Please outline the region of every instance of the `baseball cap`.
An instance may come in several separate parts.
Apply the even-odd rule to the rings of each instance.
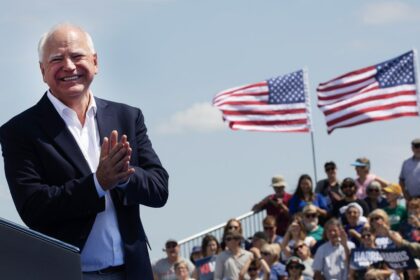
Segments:
[[[402,189],[400,185],[395,183],[392,183],[388,185],[383,189],[385,191],[383,192],[391,193],[395,194],[402,195]]]

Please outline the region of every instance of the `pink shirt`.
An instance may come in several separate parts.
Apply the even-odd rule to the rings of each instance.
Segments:
[[[371,182],[375,180],[376,176],[376,175],[369,173],[366,178],[363,184],[361,183],[360,182],[358,177],[355,181],[357,188],[357,190],[356,195],[358,199],[362,199],[366,198],[366,189],[368,185],[370,185]]]

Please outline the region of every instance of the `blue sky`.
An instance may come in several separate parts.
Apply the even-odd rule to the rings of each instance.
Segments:
[[[183,0],[57,1],[46,0],[41,2],[25,1],[3,1],[0,13],[0,59],[2,83],[1,123],[37,102],[47,88],[42,81],[38,65],[36,48],[39,37],[54,24],[68,21],[82,26],[92,35],[99,58],[99,72],[93,84],[94,95],[139,107],[143,110],[151,139],[164,165],[170,173],[170,197],[166,207],[159,209],[141,208],[141,215],[153,249],[151,255],[154,260],[164,255],[161,250],[166,239],[171,238],[181,239],[248,211],[255,202],[271,192],[268,186],[272,175],[281,174],[285,176],[292,192],[301,173],[314,175],[310,134],[264,133],[231,131],[222,123],[220,113],[210,105],[213,95],[222,90],[294,71],[304,67],[308,69],[318,175],[318,179],[323,177],[323,162],[333,160],[338,164],[340,178],[356,176],[350,163],[362,155],[370,158],[373,172],[390,181],[397,181],[402,161],[410,155],[410,141],[419,135],[420,118],[416,117],[367,124],[352,128],[335,130],[331,135],[327,134],[323,116],[316,106],[316,85],[346,72],[381,62],[420,46],[420,4],[416,1],[397,1],[363,0],[345,1],[215,0],[211,1]],[[0,173],[0,216],[21,223],[13,204],[3,173]]]

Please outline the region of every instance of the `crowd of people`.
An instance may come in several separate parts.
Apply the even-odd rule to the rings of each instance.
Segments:
[[[306,174],[300,176],[294,194],[286,193],[287,183],[283,176],[273,176],[271,185],[274,192],[251,207],[254,212],[265,210],[267,214],[262,223],[263,231],[255,232],[252,238],[247,239],[243,234],[241,222],[236,219],[227,220],[221,241],[209,234],[203,238],[201,247],[194,247],[188,260],[179,255],[180,248],[176,240],[168,240],[165,245],[166,257],[159,260],[153,265],[154,279],[163,280],[212,279],[216,280],[259,279],[269,280],[280,279],[306,280],[333,279],[339,280],[350,279],[420,279],[420,139],[414,139],[411,143],[413,156],[403,162],[398,183],[392,183],[372,173],[370,169],[370,161],[366,158],[358,158],[353,164],[358,177],[340,180],[337,174],[337,165],[331,161],[324,164],[326,178],[314,184],[311,177]]]

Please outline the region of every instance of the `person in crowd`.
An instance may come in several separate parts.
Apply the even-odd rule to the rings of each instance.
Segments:
[[[267,264],[265,264],[265,271],[264,269],[263,262],[259,259],[254,257],[251,261],[251,259],[245,264],[240,273],[239,276],[238,280],[264,280],[268,279],[269,275],[269,268]],[[263,277],[260,276],[262,275]]]
[[[249,251],[252,253],[252,257],[248,261],[241,270],[239,276],[239,280],[242,280],[250,278],[254,279],[263,280],[269,280],[270,274],[270,269],[269,265],[266,260],[262,257],[261,253],[261,249],[260,249],[256,247],[252,247]],[[255,266],[255,267],[258,271],[253,271],[255,270],[251,268]],[[267,245],[266,243],[264,246]]]
[[[365,201],[357,198],[356,194],[357,190],[357,186],[355,182],[352,178],[345,178],[342,182],[340,187],[344,195],[343,199],[334,204],[332,212],[332,216],[337,218],[341,218],[342,223],[345,224],[347,223],[346,217],[343,215],[341,215],[340,210],[342,207],[354,202],[358,203],[362,208],[365,215],[369,215],[369,210],[368,206]]]
[[[304,207],[309,204],[312,204],[317,207],[318,214],[322,217],[326,217],[328,209],[325,199],[322,195],[313,192],[313,188],[312,179],[309,175],[305,174],[300,176],[296,190],[289,202],[289,211],[291,216],[299,212],[301,212]]]
[[[420,197],[420,141],[420,137],[412,140],[411,144],[411,148],[413,155],[409,158],[403,162],[399,177],[399,183],[402,188],[404,196],[407,201],[415,197]]]
[[[289,210],[288,206],[291,195],[285,191],[287,184],[283,176],[279,175],[272,177],[272,182],[270,186],[274,189],[274,194],[269,195],[259,202],[252,207],[252,211],[258,212],[266,209],[267,215],[276,217],[277,229],[276,234],[282,236],[284,235],[286,229],[289,222]]]
[[[214,276],[215,263],[217,254],[221,251],[221,248],[217,238],[212,235],[206,235],[202,240],[201,248],[202,250],[202,254],[203,258],[195,261],[196,271],[193,273],[194,277],[200,280],[213,280]]]
[[[402,205],[398,203],[399,199],[401,198],[403,194],[400,185],[393,183],[387,185],[383,190],[387,201],[389,205],[383,209],[388,215],[390,221],[391,229],[397,231],[399,231],[401,224],[405,222],[407,218],[407,213],[406,208]]]
[[[392,239],[389,238],[389,233],[390,223],[389,218],[387,214],[384,210],[380,209],[376,209],[369,214],[368,219],[371,230],[375,236],[375,244],[377,248],[384,248],[382,249],[391,248],[395,248],[396,246]]]
[[[357,178],[355,179],[355,183],[357,187],[357,191],[356,195],[358,199],[364,199],[366,196],[366,189],[369,184],[374,181],[378,181],[381,185],[383,187],[384,187],[389,183],[387,182],[381,178],[370,172],[371,165],[369,159],[362,157],[363,158],[359,158],[353,163],[350,165],[354,166],[357,174]]]
[[[300,241],[304,242],[310,247],[315,246],[316,241],[313,237],[307,236],[306,231],[303,224],[302,219],[300,215],[295,215],[293,218],[291,223],[288,228],[281,244],[282,256],[282,261],[286,261],[290,257],[292,256],[294,245]]]
[[[353,243],[348,242],[346,234],[339,220],[332,218],[324,224],[324,233],[326,236],[328,241],[319,247],[315,255],[313,264],[314,276],[314,280],[329,279],[347,279],[347,263],[349,259],[351,249],[355,247]]]
[[[398,232],[391,230],[391,228],[386,224],[382,224],[381,227],[382,227],[382,231],[386,237],[387,236],[394,243],[396,247],[403,247],[408,249],[414,258],[419,258],[420,254],[419,250],[416,251],[416,246],[412,245],[415,244],[420,248],[420,247],[419,243],[411,243],[406,240],[404,240]],[[411,269],[407,270],[407,271],[409,278],[410,279],[418,279],[419,276],[420,278],[420,273],[419,269]],[[418,259],[415,263],[419,263]],[[401,277],[400,279],[405,279]]]
[[[305,280],[305,279],[303,275],[303,270],[304,272],[306,266],[303,264],[300,258],[293,256],[289,258],[286,264],[286,269],[288,276],[287,280]],[[305,278],[308,279],[313,279],[311,278]]]
[[[352,280],[363,280],[365,275],[368,268],[375,260],[369,260],[366,262],[359,263],[361,262],[356,263],[352,260],[349,265],[349,279]],[[360,239],[360,243],[359,248],[363,248],[367,250],[376,248],[375,240],[375,236],[368,225],[366,225],[362,230]]]
[[[222,251],[216,258],[214,276],[214,280],[234,280],[238,279],[240,271],[247,262],[247,261],[253,257],[252,253],[241,248],[241,243],[243,238],[242,234],[238,231],[230,231],[225,235],[224,240],[226,246],[226,250]]]
[[[318,224],[319,220],[318,219],[318,214],[317,207],[311,204],[305,206],[302,211],[303,222],[307,235],[308,236],[312,237],[317,241],[321,240],[323,235],[324,230],[322,226]]]
[[[357,246],[359,246],[361,237],[361,233],[367,221],[366,217],[363,216],[363,209],[357,202],[353,202],[343,207],[339,211],[344,214],[348,223],[344,226],[348,239],[352,242]]]
[[[386,200],[382,195],[382,188],[379,182],[377,181],[373,181],[367,186],[366,193],[367,196],[364,200],[368,206],[370,212],[378,208],[382,209],[388,206],[388,202]]]
[[[264,245],[268,243],[269,243],[269,239],[265,232],[260,231],[256,232],[255,232],[251,239],[251,242],[249,248],[246,249],[248,250],[253,247],[257,248],[260,250],[262,247]]]
[[[0,126],[0,138],[5,174],[15,206],[22,220],[29,228],[80,248],[81,270],[85,279],[97,279],[105,274],[116,279],[149,279],[153,277],[152,267],[149,259],[147,238],[140,216],[140,205],[152,207],[164,207],[168,198],[168,175],[152,146],[141,110],[132,106],[103,99],[93,94],[91,85],[99,71],[99,58],[90,35],[81,27],[68,23],[62,23],[53,27],[40,38],[38,46],[39,68],[48,89],[36,104]],[[101,92],[105,95],[111,95],[111,91]]]
[[[403,235],[404,239],[406,239],[411,242],[420,242],[420,198],[413,198],[407,202],[407,213],[408,217],[406,221],[401,225],[400,233]]]
[[[264,233],[267,235],[268,239],[268,243],[276,243],[280,244],[283,238],[275,233],[277,233],[277,222],[274,216],[268,215],[263,219],[263,225]]]
[[[395,271],[389,269],[371,268],[367,270],[365,275],[363,279],[366,280],[387,280],[391,279],[394,280],[398,280],[401,278],[396,275],[395,276]]]
[[[176,277],[177,280],[194,280],[194,278],[191,278],[188,264],[184,260],[180,260],[174,264],[174,266]]]
[[[189,273],[193,272],[195,268],[191,261],[187,259],[185,259],[179,254],[180,248],[177,241],[170,238],[165,244],[165,250],[167,257],[161,259],[156,262],[153,267],[154,279],[157,280],[176,280],[177,278],[175,271],[175,263],[180,262],[178,261],[183,261],[187,264]]]
[[[294,255],[300,258],[305,266],[303,273],[304,278],[313,279],[314,275],[314,272],[312,268],[313,263],[313,259],[311,255],[311,251],[306,243],[302,241],[298,241],[294,246]]]
[[[190,260],[195,266],[195,264],[197,260],[202,258],[203,257],[202,255],[202,251],[201,246],[193,246],[192,250],[190,254]]]
[[[234,218],[232,218],[228,220],[224,228],[222,238],[220,245],[221,245],[222,250],[224,250],[226,245],[224,241],[225,239],[226,234],[230,233],[231,232],[236,231],[242,235],[243,235],[242,225],[240,221]]]
[[[270,269],[270,274],[268,280],[272,280],[283,279],[287,276],[286,272],[285,267],[280,261],[279,263],[281,249],[279,245],[277,244],[267,244],[262,247],[261,252],[261,256],[263,260],[267,263]]]
[[[327,178],[321,180],[316,183],[315,193],[319,193],[325,197],[329,209],[332,209],[332,204],[342,199],[342,195],[340,189],[340,182],[337,177],[337,167],[334,161],[329,161],[324,164],[324,168]]]

